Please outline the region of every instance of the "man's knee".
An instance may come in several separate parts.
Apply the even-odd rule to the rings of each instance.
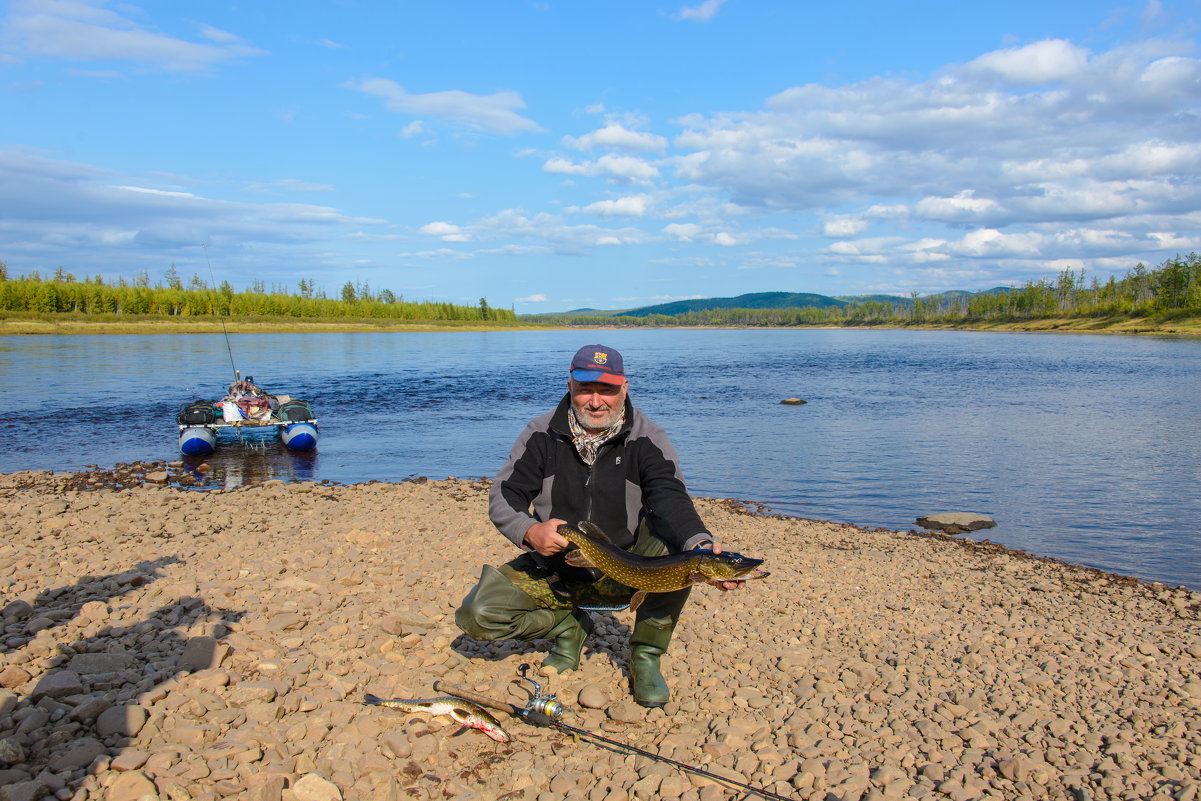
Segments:
[[[551,614],[545,610],[539,610],[531,598],[519,589],[495,568],[486,565],[482,568],[479,582],[466,596],[455,614],[455,622],[464,633],[477,640],[498,640],[522,637],[533,622],[528,619],[541,613],[550,619]]]

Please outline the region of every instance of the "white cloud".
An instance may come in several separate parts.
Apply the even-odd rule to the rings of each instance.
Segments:
[[[668,142],[663,136],[631,130],[617,123],[611,123],[602,128],[579,137],[566,136],[562,139],[564,146],[581,151],[591,151],[595,149],[609,149],[636,152],[662,153],[666,150]]]
[[[538,133],[543,130],[538,124],[518,114],[517,110],[526,108],[519,93],[506,91],[485,95],[474,94],[458,90],[451,90],[421,94],[410,93],[394,81],[382,78],[365,78],[343,84],[347,88],[384,99],[387,110],[399,113],[439,118],[459,124],[471,129],[501,135],[515,135],[525,133]]]
[[[831,238],[843,238],[856,235],[866,230],[868,224],[865,220],[855,217],[844,216],[830,219],[825,221],[822,226],[822,235]]]
[[[1071,79],[1083,73],[1088,64],[1090,52],[1065,40],[1056,39],[1041,41],[1024,46],[988,53],[969,63],[965,71],[987,77],[995,77],[1009,84],[1036,86]]]
[[[86,165],[51,158],[28,149],[0,148],[0,248],[10,265],[30,265],[33,270],[56,264],[74,265],[75,272],[92,271],[121,275],[182,259],[202,242],[210,243],[212,252],[223,254],[218,270],[237,270],[248,252],[271,248],[278,262],[308,267],[312,264],[311,243],[351,237],[365,226],[380,226],[383,220],[352,217],[333,207],[293,203],[252,203],[217,200],[195,192],[145,183]],[[257,264],[252,271],[258,276],[270,271]]]
[[[399,134],[402,138],[413,138],[426,132],[425,123],[421,120],[414,120],[402,128]]]
[[[18,0],[10,5],[9,14],[0,28],[0,43],[26,56],[59,58],[71,61],[113,61],[149,64],[170,70],[196,70],[206,68],[223,61],[264,54],[262,50],[242,44],[238,36],[207,25],[200,25],[200,34],[216,44],[191,42],[152,31],[111,10],[83,0]]]
[[[598,201],[583,207],[569,207],[567,211],[596,214],[603,216],[643,216],[647,214],[653,203],[649,195],[641,194],[614,199]]]
[[[514,302],[525,303],[541,303],[548,302],[549,300],[548,296],[542,293],[536,293],[528,296],[516,298]]]
[[[467,234],[457,225],[442,221],[436,221],[425,224],[419,228],[419,232],[429,235],[436,236],[447,242],[464,242],[471,241],[471,237]]]
[[[713,18],[726,0],[705,0],[698,5],[681,7],[677,12],[672,15],[672,18],[678,20],[706,22]]]
[[[727,232],[720,232],[714,235],[713,240],[714,243],[720,246],[727,247],[731,247],[738,244],[737,238]]]
[[[658,168],[646,161],[635,157],[607,154],[595,160],[577,163],[558,157],[553,157],[544,162],[543,169],[551,174],[574,175],[593,177],[605,177],[617,183],[638,184],[648,184],[661,175]]]
[[[674,223],[663,226],[662,233],[681,242],[690,242],[697,238],[702,234],[703,230],[702,226],[692,223]]]

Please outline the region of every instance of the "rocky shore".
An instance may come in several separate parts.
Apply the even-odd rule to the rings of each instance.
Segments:
[[[322,801],[329,799],[679,799],[691,801],[752,797],[664,764],[500,716],[513,740],[502,745],[448,720],[363,705],[363,694],[433,698],[435,680],[524,703],[514,679],[520,663],[538,664],[547,643],[477,644],[454,628],[453,611],[485,563],[502,563],[513,551],[485,518],[487,482],[449,481],[335,486],[275,482],[234,490],[194,491],[147,482],[118,489],[88,474],[15,473],[0,478],[0,800],[39,799]],[[700,500],[700,513],[729,549],[767,558],[772,576],[733,593],[697,588],[664,665],[674,692],[667,708],[650,712],[630,703],[625,670],[631,613],[598,613],[581,671],[555,678],[552,688],[573,709],[571,724],[797,799],[1196,799],[1201,785],[1201,594],[1026,556],[989,543],[752,514],[736,501]]]

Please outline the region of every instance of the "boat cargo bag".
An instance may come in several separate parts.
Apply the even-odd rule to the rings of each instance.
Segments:
[[[296,422],[307,421],[315,418],[310,405],[307,401],[299,400],[290,400],[281,404],[277,414],[282,419],[291,422]]]
[[[177,417],[177,422],[181,425],[206,425],[214,423],[216,418],[212,402],[199,400],[185,406]]]

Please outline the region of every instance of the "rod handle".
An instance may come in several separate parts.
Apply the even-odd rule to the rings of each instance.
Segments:
[[[496,701],[474,692],[454,685],[445,683],[439,680],[434,682],[433,687],[435,691],[453,695],[483,706],[513,715],[520,715],[522,708],[509,703]]]

